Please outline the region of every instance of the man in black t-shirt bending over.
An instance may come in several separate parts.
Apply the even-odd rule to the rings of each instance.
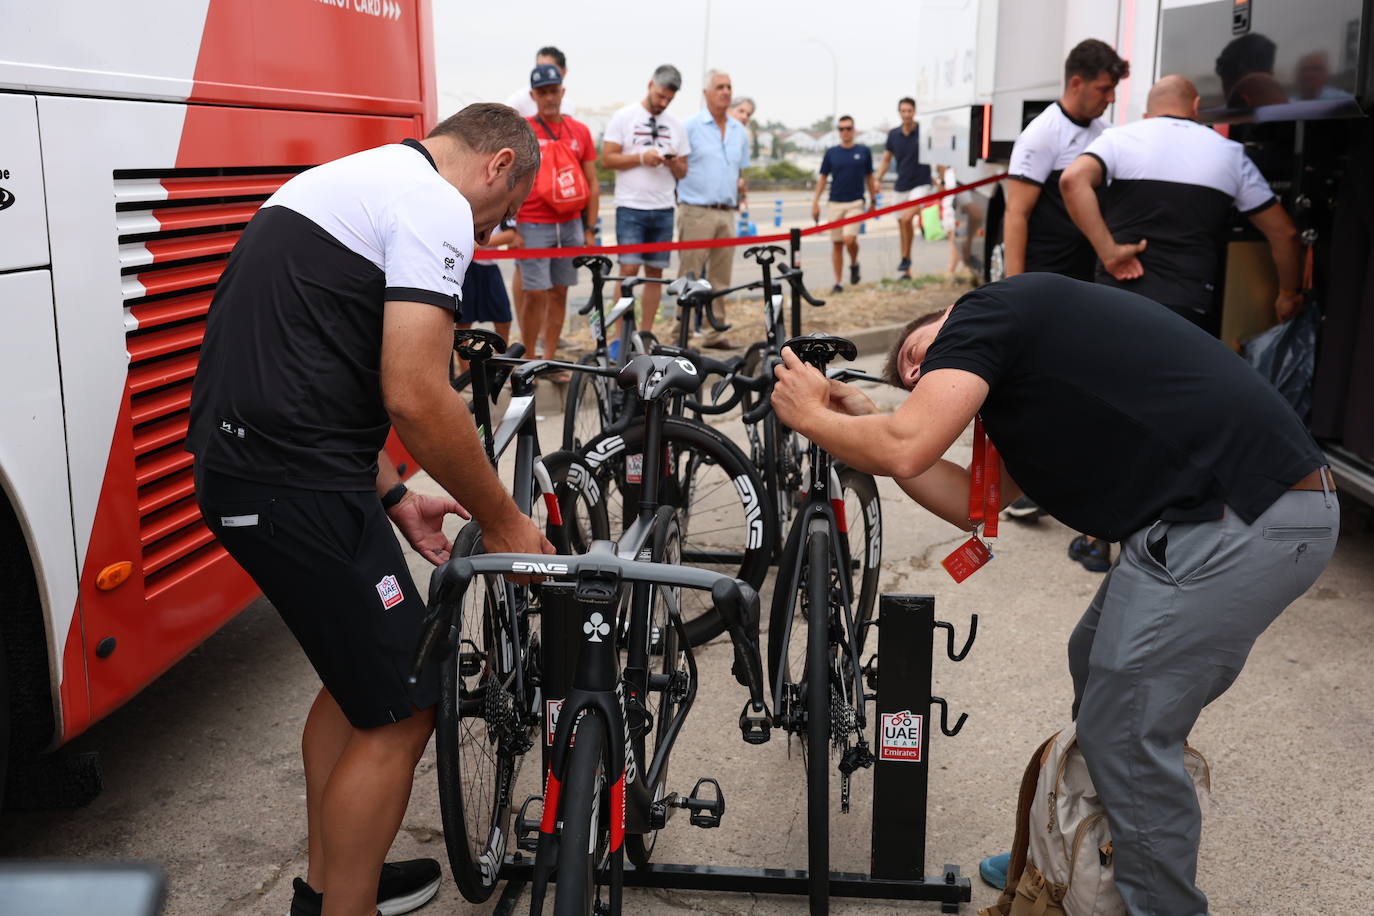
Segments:
[[[1120,554],[1068,642],[1078,740],[1112,828],[1115,880],[1131,915],[1192,916],[1207,913],[1206,897],[1194,883],[1201,818],[1193,785],[1182,764],[1182,745],[1202,709],[1230,687],[1260,632],[1315,581],[1334,551],[1340,515],[1323,455],[1287,402],[1243,360],[1189,321],[1134,293],[1039,272],[1015,277],[970,292],[945,311],[914,322],[889,359],[889,379],[913,392],[895,413],[883,416],[859,390],[826,379],[786,349],[772,400],[779,419],[858,470],[890,476],[918,503],[960,528],[969,529],[969,471],[941,457],[978,414],[1003,460],[1003,501],[1024,491],[1062,521],[1094,536],[1122,543]]]

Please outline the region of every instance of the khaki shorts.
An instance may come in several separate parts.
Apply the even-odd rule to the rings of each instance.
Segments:
[[[719,209],[679,203],[678,214],[679,240],[684,241],[734,237],[736,211]],[[731,246],[720,248],[683,250],[679,252],[679,277],[691,272],[698,278],[705,276],[716,289],[730,286],[731,269],[735,251]]]
[[[826,215],[826,222],[832,222],[860,214],[865,211],[865,202],[861,200],[846,202],[828,201]],[[860,223],[856,222],[841,227],[837,227],[830,230],[830,237],[832,241],[838,242],[844,239],[858,237]]]

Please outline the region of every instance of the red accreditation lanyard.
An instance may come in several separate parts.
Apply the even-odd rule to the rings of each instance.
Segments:
[[[970,467],[969,518],[974,525],[972,537],[941,561],[944,567],[957,582],[962,582],[993,558],[993,554],[985,541],[997,538],[1000,507],[1000,457],[995,446],[987,436],[980,417],[975,417],[973,455]]]

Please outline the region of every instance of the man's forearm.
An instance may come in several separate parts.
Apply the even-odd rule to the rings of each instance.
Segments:
[[[1275,266],[1280,289],[1289,292],[1296,292],[1301,285],[1302,273],[1302,262],[1301,243],[1296,231],[1279,233],[1269,238],[1271,253]]]
[[[1105,262],[1109,260],[1115,241],[1102,216],[1100,206],[1095,191],[1091,185],[1083,181],[1078,181],[1067,183],[1061,181],[1060,190],[1071,219],[1092,245],[1099,258]]]
[[[1008,277],[1021,274],[1025,271],[1025,255],[1028,230],[1028,221],[1025,215],[1009,211],[1004,215],[1003,232],[1004,260],[1004,275]]]
[[[495,526],[520,513],[487,459],[472,417],[455,391],[449,396],[441,395],[407,409],[390,408],[391,417],[398,435],[419,464],[451,495],[470,511],[475,519],[487,526]],[[383,478],[379,468],[379,488]]]
[[[383,496],[397,484],[401,481],[400,475],[384,447],[377,455],[378,471],[376,482],[376,491],[379,497]]]
[[[899,478],[894,481],[912,499],[933,514],[963,530],[971,530],[974,526],[968,516],[969,502],[970,470],[946,459],[940,459],[924,474],[911,478]],[[1004,466],[1001,475],[1001,510],[1021,495],[1020,489],[1008,478]]]
[[[853,416],[822,408],[806,415],[795,429],[798,433],[821,444],[834,458],[862,472],[886,477],[911,477],[924,473],[940,455],[930,456],[924,459],[897,433],[893,414],[873,414],[862,416]]]

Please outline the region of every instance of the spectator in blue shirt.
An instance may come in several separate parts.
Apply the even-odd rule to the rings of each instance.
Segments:
[[[865,209],[864,187],[867,183],[870,202],[875,202],[878,188],[870,147],[855,143],[855,128],[853,119],[847,115],[838,120],[837,125],[841,143],[826,150],[822,161],[812,207],[813,220],[819,220],[821,196],[829,178],[831,187],[826,217],[826,222],[832,222],[862,213]],[[850,257],[850,284],[857,284],[860,279],[858,233],[859,222],[831,229],[832,254],[835,282],[832,292],[844,292],[841,282],[844,252],[847,247]]]
[[[897,175],[894,187],[896,203],[912,201],[929,195],[933,191],[930,167],[919,160],[920,130],[915,120],[916,104],[913,98],[905,97],[897,103],[901,124],[889,131],[883,156],[876,172],[879,182],[895,158]],[[898,212],[898,221],[901,259],[897,269],[902,276],[910,277],[911,253],[914,235],[914,221],[921,208],[911,207]]]
[[[679,206],[679,238],[683,241],[735,236],[734,213],[745,189],[741,171],[749,165],[749,136],[746,127],[727,114],[732,98],[732,84],[728,74],[712,69],[706,75],[704,92],[705,108],[686,122],[685,127],[690,147],[687,174],[677,184]],[[683,250],[680,257],[680,272],[704,276],[717,288],[730,286],[733,248]],[[717,349],[733,349],[733,344],[717,332],[710,331],[703,347]],[[724,302],[716,305],[717,314],[724,318]]]

